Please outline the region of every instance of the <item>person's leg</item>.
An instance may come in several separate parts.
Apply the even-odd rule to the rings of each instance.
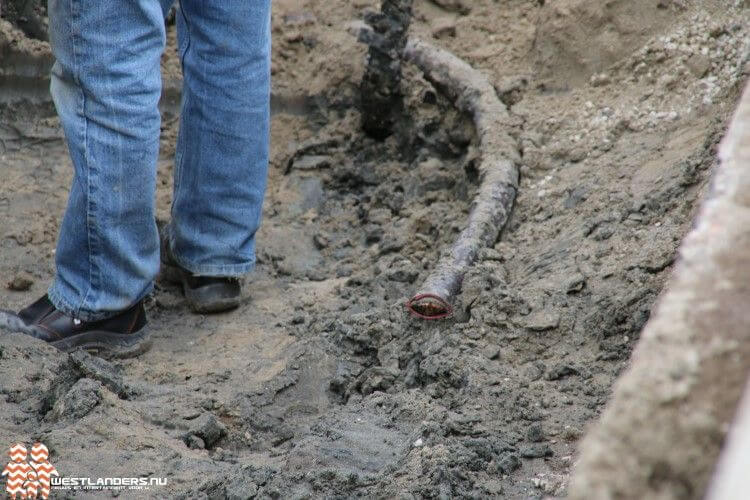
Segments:
[[[175,187],[171,221],[168,231],[169,254],[179,266],[195,276],[234,277],[247,273],[255,265],[255,234],[260,224],[268,160],[270,108],[270,0],[226,0],[211,2],[200,0],[181,0],[177,21],[179,44],[184,76],[181,124],[176,150]]]
[[[61,225],[56,254],[56,275],[48,293],[51,303],[64,314],[85,321],[101,320],[131,307],[149,292],[159,267],[158,235],[154,219],[155,177],[160,125],[158,106],[161,88],[160,59],[165,43],[164,10],[168,3],[157,0],[49,0],[50,38],[56,62],[52,72],[51,92],[64,129],[75,171],[67,208]]]
[[[66,137],[74,167],[74,176],[67,207],[60,230],[56,255],[56,276],[46,295],[17,313],[0,310],[0,330],[21,332],[42,340],[64,351],[84,349],[104,355],[133,356],[148,348],[146,317],[142,299],[149,291],[159,267],[159,247],[154,215],[155,174],[159,136],[160,58],[165,42],[164,15],[169,2],[165,0],[49,0],[50,38],[56,61],[52,73],[51,91]]]

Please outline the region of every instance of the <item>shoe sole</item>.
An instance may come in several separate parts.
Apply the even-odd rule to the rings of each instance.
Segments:
[[[148,326],[144,326],[141,330],[128,334],[120,334],[103,331],[92,331],[69,337],[58,341],[50,342],[50,344],[64,352],[70,353],[79,349],[85,350],[93,355],[108,359],[122,359],[136,357],[148,351],[153,344],[149,336],[150,332]]]
[[[120,334],[104,331],[90,331],[56,341],[50,342],[48,344],[64,352],[69,353],[79,349],[83,349],[94,355],[109,359],[120,359],[134,357],[144,353],[150,349],[152,342],[149,337],[149,326],[145,326],[138,331],[130,334]],[[0,310],[0,330],[15,333],[20,333],[33,336],[34,330],[23,322],[15,313]]]
[[[212,295],[216,293],[211,291],[211,285],[203,286],[199,292],[193,291],[189,288],[183,272],[177,267],[166,263],[162,263],[161,277],[165,282],[175,285],[180,286],[182,293],[186,300],[191,311],[198,314],[209,314],[225,312],[239,307],[240,301],[239,297],[219,297],[208,299],[204,295]]]

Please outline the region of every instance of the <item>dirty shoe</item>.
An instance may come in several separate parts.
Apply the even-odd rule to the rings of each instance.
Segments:
[[[173,257],[165,237],[161,237],[161,257],[162,261],[161,276],[165,281],[175,284],[180,285],[190,308],[195,313],[204,314],[224,312],[238,307],[241,293],[241,286],[238,278],[230,277],[197,276],[179,266]]]
[[[68,316],[56,309],[46,294],[40,299],[17,313],[0,310],[0,331],[6,331],[23,333],[44,341],[65,352],[82,349],[103,357],[116,357],[121,358],[135,356],[144,352],[151,346],[148,337],[146,316],[142,301],[110,318],[96,321],[83,321]]]

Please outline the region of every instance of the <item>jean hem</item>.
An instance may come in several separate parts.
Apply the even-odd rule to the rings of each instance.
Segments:
[[[240,264],[216,265],[212,264],[194,265],[183,260],[172,251],[171,257],[180,267],[196,276],[223,277],[240,277],[249,273],[256,267],[256,260],[254,259],[246,263]]]
[[[56,309],[68,316],[88,322],[104,320],[117,315],[128,308],[117,311],[90,311],[84,310],[80,307],[73,307],[69,301],[64,298],[62,293],[56,288],[56,280],[48,289],[47,294],[49,299]],[[137,303],[149,294],[154,289],[152,284],[142,296],[133,302],[133,305]]]

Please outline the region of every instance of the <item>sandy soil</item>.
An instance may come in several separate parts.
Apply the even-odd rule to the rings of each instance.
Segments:
[[[747,73],[749,16],[748,2],[619,0],[613,2],[500,0],[416,1],[413,33],[451,50],[488,74],[517,121],[512,131],[524,153],[520,191],[511,222],[494,248],[487,249],[466,279],[454,319],[424,324],[406,315],[404,303],[463,224],[476,182],[476,143],[470,119],[462,115],[411,66],[405,67],[403,132],[380,143],[359,134],[358,89],[366,51],[348,31],[377,1],[277,1],[274,5],[272,160],[257,271],[247,281],[242,308],[225,316],[191,316],[178,292],[160,284],[149,303],[155,346],[140,358],[110,363],[79,353],[70,357],[20,335],[0,336],[0,445],[39,439],[50,447],[53,462],[64,476],[168,476],[168,489],[119,493],[122,497],[229,498],[420,498],[485,497],[534,498],[563,496],[581,434],[602,408],[664,283],[715,162],[715,147]],[[53,107],[35,85],[43,71],[28,70],[28,51],[44,64],[39,47],[2,24],[0,32],[0,89],[11,89],[0,100],[0,304],[17,309],[41,295],[51,278],[56,233],[72,172]],[[157,204],[160,218],[168,217],[179,77],[172,34],[164,65],[166,88]]]

